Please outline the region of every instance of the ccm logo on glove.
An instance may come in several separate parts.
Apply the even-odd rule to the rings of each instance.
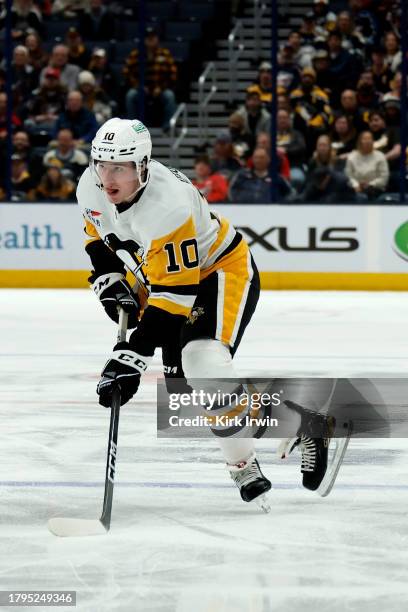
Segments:
[[[119,389],[121,398],[121,405],[127,403],[134,395],[138,389],[142,373],[146,370],[151,358],[140,355],[131,349],[128,342],[120,342],[115,346],[112,354],[105,366],[102,372],[100,380],[97,387],[97,392],[99,396],[99,403],[106,407],[110,407],[115,389]]]
[[[136,327],[138,323],[138,319],[140,312],[140,306],[138,298],[126,280],[123,274],[114,272],[99,276],[93,282],[92,287],[109,317],[116,322],[118,322],[118,307],[122,308],[128,315],[128,329]]]
[[[137,354],[132,351],[124,352],[114,351],[113,356],[114,359],[127,365],[133,367],[139,371],[144,372],[147,368],[147,363],[141,359]]]

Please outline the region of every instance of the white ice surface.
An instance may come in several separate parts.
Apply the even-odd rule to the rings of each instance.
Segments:
[[[161,362],[156,358],[134,401],[122,409],[112,528],[107,536],[82,539],[59,539],[47,532],[46,521],[53,516],[97,518],[101,510],[109,413],[97,404],[94,386],[115,339],[115,324],[110,324],[90,291],[1,290],[0,295],[0,589],[76,590],[78,612],[290,612],[397,611],[408,609],[408,444],[406,440],[352,440],[334,491],[325,500],[301,488],[298,458],[280,466],[275,454],[276,441],[258,441],[259,458],[274,487],[270,497],[272,512],[267,516],[241,501],[226,473],[215,441],[157,440],[155,429],[155,381]],[[244,375],[407,376],[407,293],[331,293],[264,292],[257,312],[235,359],[239,371]]]

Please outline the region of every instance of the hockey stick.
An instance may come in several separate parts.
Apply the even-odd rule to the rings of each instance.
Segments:
[[[101,519],[61,518],[53,518],[48,521],[48,528],[54,535],[62,537],[89,536],[106,534],[110,530],[116,458],[120,409],[121,401],[120,392],[117,388],[113,394],[111,410],[109,437],[106,468],[104,498]],[[127,322],[128,316],[126,312],[121,308],[119,312],[119,324],[117,338],[118,343],[126,339]]]

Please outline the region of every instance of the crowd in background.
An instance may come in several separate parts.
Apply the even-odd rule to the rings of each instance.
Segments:
[[[347,0],[329,4],[328,0],[311,0],[312,10],[306,14],[300,28],[292,31],[279,49],[277,81],[277,147],[279,175],[275,188],[281,202],[362,202],[389,199],[399,188],[401,77],[400,25],[399,1]],[[5,198],[6,138],[8,128],[12,131],[13,148],[11,176],[13,200],[64,201],[74,199],[76,181],[88,163],[89,145],[99,125],[114,115],[133,117],[138,115],[139,51],[134,47],[115,71],[110,64],[105,43],[111,38],[120,6],[98,0],[14,0],[12,15],[13,56],[12,60],[13,110],[11,127],[7,125],[4,56],[0,65],[0,198]],[[195,161],[195,183],[210,202],[269,202],[271,190],[270,151],[270,117],[272,98],[272,65],[264,60],[260,64],[256,81],[247,86],[245,104],[232,112],[209,150],[202,151]],[[159,33],[153,26],[146,30],[146,62],[145,87],[147,124],[157,123],[166,132],[176,107],[177,64],[169,50],[161,44]],[[69,18],[76,17],[76,26],[67,28],[61,42],[45,45],[47,20],[54,15]],[[0,36],[4,34],[4,11],[0,18]]]
[[[12,11],[12,85],[13,109],[11,126],[13,149],[11,164],[12,201],[32,200],[63,201],[73,199],[78,178],[88,163],[90,144],[99,126],[113,116],[132,117],[138,116],[138,95],[139,77],[138,50],[134,47],[114,70],[109,63],[108,43],[118,32],[118,21],[125,7],[101,0],[58,0],[52,1],[14,0]],[[159,33],[152,27],[147,27],[145,45],[146,55],[145,98],[148,120],[168,131],[169,120],[177,108],[175,92],[177,77],[177,65],[170,52],[159,44]],[[7,123],[6,60],[3,55],[0,65],[0,198],[5,199],[6,148]],[[60,42],[47,40],[47,28],[55,16],[70,19],[75,17],[76,27],[67,27]],[[0,38],[4,43],[5,29],[5,10],[0,14]]]
[[[279,200],[290,203],[317,202],[330,203],[386,201],[398,201],[401,147],[400,142],[401,85],[400,7],[398,2],[388,1],[353,0],[331,3],[326,0],[313,0],[313,11],[307,12],[299,29],[292,31],[279,49],[277,81],[277,150],[280,170],[276,189]],[[257,81],[247,87],[245,105],[231,114],[208,156],[199,156],[195,163],[196,183],[211,202],[229,201],[238,203],[249,202],[261,203],[269,200],[272,180],[270,168],[270,123],[272,74],[270,62],[260,63]],[[330,4],[339,7],[336,11],[331,10]]]

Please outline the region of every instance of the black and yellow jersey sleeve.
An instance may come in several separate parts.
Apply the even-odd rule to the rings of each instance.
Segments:
[[[90,258],[93,268],[93,270],[89,279],[92,283],[99,275],[114,272],[126,273],[125,272],[124,264],[108,246],[104,243],[95,227],[89,220],[84,217],[85,224],[84,228],[85,236],[85,249]]]
[[[194,303],[197,294],[200,276],[199,257],[197,243],[196,230],[192,215],[176,229],[165,235],[152,240],[146,257],[147,271],[150,287],[149,305],[159,308],[171,314],[188,316]]]
[[[101,239],[94,225],[84,216],[84,220],[85,224],[84,228],[85,236],[85,244],[86,246],[96,240],[101,240]]]

